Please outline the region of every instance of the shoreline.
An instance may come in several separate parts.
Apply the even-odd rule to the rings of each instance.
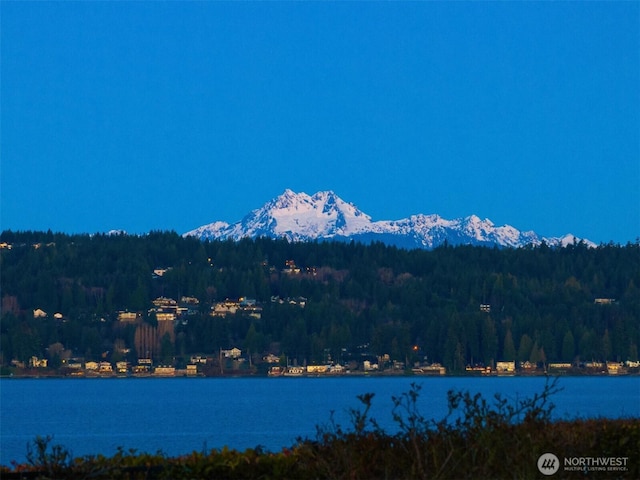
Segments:
[[[142,375],[66,375],[54,373],[50,374],[20,374],[0,375],[0,380],[43,379],[72,379],[82,380],[105,379],[118,379],[123,380],[134,379],[207,379],[254,378],[276,379],[281,378],[293,379],[300,378],[372,378],[378,377],[429,378],[508,378],[547,377],[570,377],[577,378],[586,377],[619,378],[640,376],[640,372],[632,372],[621,374],[589,373],[543,372],[516,374],[497,374],[483,375],[462,373],[441,375],[408,373],[404,372],[351,372],[336,374],[315,374],[283,375],[275,376],[264,374],[235,372],[221,375],[188,375],[184,374],[168,375],[156,375],[152,374]]]

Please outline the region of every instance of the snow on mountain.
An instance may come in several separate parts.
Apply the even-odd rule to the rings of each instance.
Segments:
[[[296,193],[290,190],[286,190],[283,194],[272,200],[259,209],[253,211],[240,222],[230,226],[226,234],[226,238],[233,238],[265,236],[286,238],[292,241],[303,241],[312,238],[330,238],[336,236],[348,236],[364,229],[371,224],[371,219],[353,205],[344,201],[332,192],[319,192],[311,196],[304,193]]]
[[[565,247],[569,246],[582,241],[590,248],[594,248],[598,245],[586,239],[581,239],[570,233],[561,237],[543,238],[543,241],[550,245]]]
[[[230,226],[227,222],[217,221],[210,224],[202,226],[183,235],[186,236],[193,236],[204,239],[227,238],[224,232]]]
[[[354,240],[365,243],[377,241],[406,248],[435,248],[446,241],[450,244],[495,245],[509,247],[518,247],[530,244],[539,244],[543,241],[551,245],[566,246],[580,240],[570,234],[560,238],[542,238],[532,231],[522,232],[509,225],[496,227],[488,218],[483,220],[474,215],[449,221],[435,214],[430,215],[418,214],[405,219],[389,221],[374,221],[353,204],[344,201],[332,191],[322,191],[310,196],[305,193],[296,193],[288,189],[284,193],[268,202],[262,207],[251,212],[237,223],[216,222],[202,226],[184,234],[202,239],[239,239],[245,237],[285,238],[291,241],[308,241],[318,239]],[[584,241],[590,246],[596,246],[588,241]]]
[[[351,203],[347,203],[331,191],[317,193],[312,196],[302,193],[297,193],[286,189],[283,194],[266,203],[263,207],[252,211],[239,222],[230,225],[224,222],[216,222],[198,228],[185,234],[205,239],[237,239],[245,237],[283,237],[293,241],[303,241],[316,238],[331,238],[335,236],[348,236],[352,234],[367,231],[372,222],[370,218]]]

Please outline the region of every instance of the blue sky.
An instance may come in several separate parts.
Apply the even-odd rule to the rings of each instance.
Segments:
[[[330,189],[377,220],[400,219],[419,212],[455,218],[472,214],[549,236],[571,233],[598,242],[628,242],[640,237],[640,3],[636,2],[115,2],[1,2],[1,229],[94,233],[120,228],[135,234],[161,229],[183,232],[215,220],[234,222],[288,188],[309,193]]]

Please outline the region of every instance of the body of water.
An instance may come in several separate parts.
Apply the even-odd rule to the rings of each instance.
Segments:
[[[396,432],[391,414],[393,403],[391,397],[409,391],[412,382],[421,386],[419,406],[425,418],[441,419],[447,414],[447,390],[460,390],[480,393],[490,400],[496,392],[514,401],[542,392],[546,380],[542,377],[492,377],[488,378],[452,377],[338,377],[334,378],[213,378],[82,379],[0,379],[0,464],[8,465],[12,460],[25,461],[26,444],[38,436],[52,435],[54,444],[64,445],[76,456],[95,454],[113,455],[119,447],[153,453],[160,450],[171,456],[226,446],[242,450],[260,445],[272,452],[293,445],[298,437],[314,437],[317,425],[328,425],[333,411],[335,421],[345,427],[350,427],[349,409],[359,408],[358,394],[374,393],[372,415],[388,432]],[[552,396],[555,418],[598,417],[640,417],[640,377],[561,377],[558,386],[564,389]]]

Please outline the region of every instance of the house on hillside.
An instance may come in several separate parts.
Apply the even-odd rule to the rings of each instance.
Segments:
[[[169,267],[165,268],[157,268],[153,270],[152,274],[152,278],[156,279],[164,276],[168,271],[172,270],[172,267]]]
[[[158,312],[154,315],[156,315],[156,319],[158,322],[169,321],[175,321],[176,317],[176,314],[171,312]]]
[[[222,350],[221,352],[224,357],[227,358],[237,359],[238,358],[242,355],[242,351],[235,347],[234,348],[227,350]]]
[[[239,308],[239,304],[237,302],[233,302],[229,300],[225,300],[227,301],[217,303],[213,305],[211,310],[210,315],[216,317],[214,316],[224,317],[230,314],[235,314]]]
[[[277,356],[271,353],[269,353],[269,354],[263,357],[263,361],[270,364],[276,364],[280,362],[280,358]]]
[[[294,260],[287,260],[285,263],[285,268],[281,272],[287,274],[291,275],[296,274],[300,274],[301,270],[300,268],[296,266]]]
[[[118,321],[123,322],[134,322],[137,320],[138,316],[137,312],[119,311],[118,314]]]
[[[616,300],[613,298],[595,298],[594,300],[594,304],[599,305],[610,305],[616,303]]]
[[[211,308],[210,315],[216,317],[226,317],[227,315],[242,314],[254,318],[261,319],[262,307],[258,306],[256,300],[242,297],[237,301],[227,299],[223,302],[216,302]]]

